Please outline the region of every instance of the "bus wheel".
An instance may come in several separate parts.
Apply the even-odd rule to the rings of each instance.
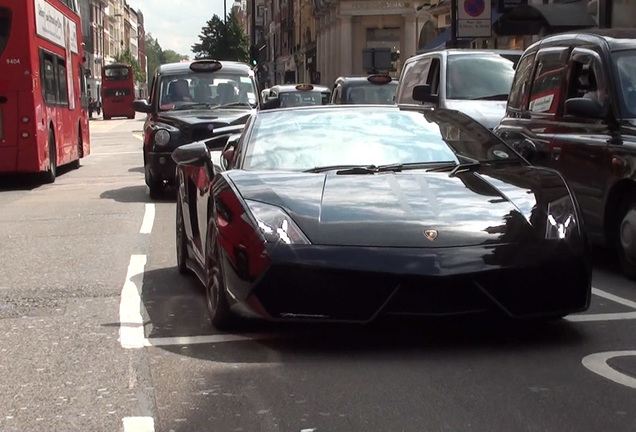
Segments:
[[[78,155],[78,159],[72,162],[72,168],[75,169],[79,169],[80,167],[80,159],[83,158],[83,141],[82,136],[81,129],[78,129],[78,146],[77,151]]]
[[[49,158],[49,169],[44,174],[44,181],[47,183],[51,183],[55,182],[57,169],[56,152],[55,138],[52,130],[49,130],[48,142]]]
[[[103,120],[109,120],[112,118],[109,116],[104,115],[103,118]]]

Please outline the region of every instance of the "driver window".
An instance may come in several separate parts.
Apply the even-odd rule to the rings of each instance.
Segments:
[[[567,98],[588,98],[597,101],[603,106],[607,99],[607,94],[603,91],[602,86],[603,78],[597,65],[592,56],[579,54],[575,56],[571,64],[568,91]]]

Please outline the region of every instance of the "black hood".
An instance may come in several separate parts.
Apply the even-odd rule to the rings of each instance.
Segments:
[[[265,202],[284,208],[313,243],[324,245],[398,247],[446,247],[509,242],[536,235],[537,230],[531,225],[532,213],[538,208],[536,179],[521,171],[534,169],[530,167],[515,167],[520,173],[514,175],[514,182],[492,173],[462,173],[454,177],[439,172],[409,171],[368,175],[338,175],[334,173],[283,173],[247,171],[229,171],[225,173],[237,187],[243,198]],[[425,230],[437,230],[437,239],[429,240],[424,234]]]
[[[226,109],[182,110],[159,112],[156,121],[162,123],[178,128],[181,132],[185,142],[197,141],[209,138],[214,135],[214,130],[222,127],[234,125],[241,125],[246,123],[253,111],[246,109],[230,108],[232,109]]]

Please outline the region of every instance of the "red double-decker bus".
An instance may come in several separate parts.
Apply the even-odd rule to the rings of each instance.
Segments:
[[[0,173],[44,173],[44,180],[51,183],[55,180],[58,166],[72,164],[79,167],[79,160],[90,152],[86,89],[80,18],[76,0],[0,0]]]
[[[135,119],[135,111],[133,105],[135,97],[133,70],[131,66],[126,64],[117,63],[108,65],[102,67],[102,110],[104,121],[114,117],[126,117],[130,119]]]

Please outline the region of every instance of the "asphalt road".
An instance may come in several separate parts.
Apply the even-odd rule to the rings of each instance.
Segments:
[[[203,301],[203,292],[194,277],[180,277],[175,266],[174,237],[174,196],[152,203],[143,181],[140,133],[142,119],[132,120],[91,121],[92,151],[78,170],[63,170],[55,184],[41,186],[18,177],[0,180],[0,431],[189,431],[366,431],[478,431],[550,431],[561,432],[636,431],[636,284],[623,279],[606,251],[597,251],[593,303],[588,312],[546,325],[519,325],[493,320],[473,319],[391,321],[369,326],[280,326],[253,323],[240,335],[219,334],[209,324]]]

